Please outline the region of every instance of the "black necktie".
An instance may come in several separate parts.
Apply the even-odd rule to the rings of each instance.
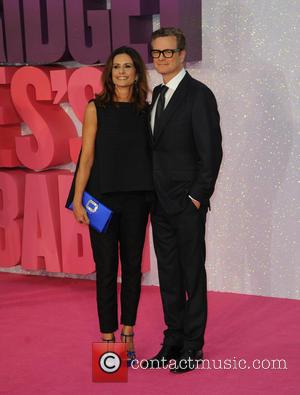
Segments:
[[[164,110],[165,102],[165,95],[168,89],[169,88],[165,85],[162,85],[161,90],[160,88],[160,93],[157,104],[156,108],[154,126],[154,137],[157,132],[158,128],[159,120]]]

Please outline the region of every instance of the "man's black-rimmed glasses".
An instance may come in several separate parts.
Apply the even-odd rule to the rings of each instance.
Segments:
[[[181,51],[182,50],[178,48],[176,49],[166,49],[162,50],[152,49],[150,52],[152,58],[159,58],[161,54],[166,58],[172,58],[174,54]]]

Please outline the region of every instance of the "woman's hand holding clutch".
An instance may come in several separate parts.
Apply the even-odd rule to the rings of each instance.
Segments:
[[[77,221],[81,223],[89,225],[89,219],[87,215],[86,211],[81,202],[77,202],[73,201],[73,213],[75,217],[76,221]]]

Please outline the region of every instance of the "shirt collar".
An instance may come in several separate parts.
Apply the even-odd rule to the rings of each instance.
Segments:
[[[167,83],[166,86],[170,89],[174,91],[175,91],[179,84],[182,80],[184,77],[186,73],[186,70],[183,68],[180,72]]]

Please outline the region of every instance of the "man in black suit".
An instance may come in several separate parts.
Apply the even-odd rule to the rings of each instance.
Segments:
[[[151,109],[151,123],[153,146],[154,181],[157,200],[151,218],[152,222],[154,246],[157,257],[160,287],[166,327],[162,349],[156,356],[148,360],[144,367],[154,368],[163,366],[165,362],[176,359],[170,370],[175,373],[181,373],[194,369],[203,357],[202,351],[207,315],[207,293],[205,263],[205,220],[210,198],[213,193],[222,157],[220,120],[215,97],[207,86],[191,77],[183,68],[186,54],[184,35],[180,29],[172,28],[162,28],[152,33],[151,52],[155,69],[163,76],[163,84],[154,88]]]

